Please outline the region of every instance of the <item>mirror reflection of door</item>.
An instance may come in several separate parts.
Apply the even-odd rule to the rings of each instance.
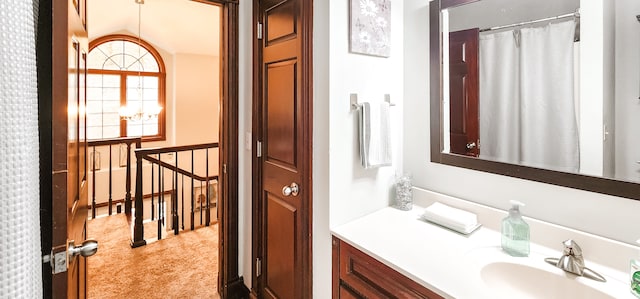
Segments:
[[[479,124],[479,109],[478,105],[479,91],[478,64],[478,46],[479,28],[450,32],[449,49],[449,57],[450,61],[449,65],[450,101],[450,149],[451,153],[476,157],[480,155]]]

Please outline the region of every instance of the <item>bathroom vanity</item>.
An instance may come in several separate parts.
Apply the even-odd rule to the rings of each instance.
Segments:
[[[332,243],[333,249],[333,277],[332,281],[333,287],[333,298],[359,298],[363,296],[367,298],[384,298],[388,297],[409,298],[443,298],[432,291],[391,268],[336,237],[333,237]]]
[[[629,291],[628,273],[629,259],[636,256],[638,248],[630,245],[529,218],[525,219],[531,226],[531,254],[527,257],[513,257],[501,251],[499,225],[506,212],[425,190],[414,189],[417,200],[412,211],[402,211],[388,207],[333,228],[333,298],[552,298],[635,298]],[[460,234],[420,219],[425,206],[437,201],[478,214],[482,227],[469,235]],[[545,262],[546,257],[560,257],[562,253],[562,242],[570,237],[582,246],[587,267],[603,275],[608,282],[600,282],[584,277],[568,273]]]

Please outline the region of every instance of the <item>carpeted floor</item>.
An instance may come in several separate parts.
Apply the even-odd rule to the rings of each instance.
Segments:
[[[99,241],[98,253],[88,259],[88,298],[219,298],[217,291],[218,265],[218,224],[186,232],[134,249],[130,247],[127,221],[123,213],[112,216],[93,219],[88,222],[88,236]]]

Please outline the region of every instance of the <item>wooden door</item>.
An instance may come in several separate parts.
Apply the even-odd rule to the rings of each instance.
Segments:
[[[258,246],[255,272],[258,282],[258,298],[311,298],[311,292],[311,136],[311,75],[310,32],[311,0],[262,0],[255,2],[258,6],[258,20],[263,28],[258,45],[259,89],[255,132],[261,145],[256,154],[259,174],[257,202],[257,220]]]
[[[450,76],[450,143],[451,153],[478,157],[480,152],[479,127],[479,97],[478,54],[479,50],[478,45],[479,29],[473,29],[465,30],[450,33],[449,50]]]
[[[52,237],[53,253],[66,252],[72,242],[79,247],[88,235],[86,229],[88,200],[87,185],[87,168],[86,117],[84,112],[86,104],[85,84],[86,72],[86,55],[88,51],[87,33],[85,25],[85,2],[80,0],[70,0],[66,1],[53,1],[52,76],[52,221]],[[52,298],[86,298],[86,258],[79,256],[74,258],[67,256],[67,271],[52,275]]]

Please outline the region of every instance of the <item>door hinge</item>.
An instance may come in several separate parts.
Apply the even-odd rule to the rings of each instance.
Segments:
[[[256,277],[260,277],[261,275],[261,260],[260,258],[256,258]]]
[[[223,173],[225,173],[226,175],[227,171],[227,166],[228,165],[224,164],[223,163],[222,168]]]
[[[261,141],[257,141],[256,150],[257,153],[256,154],[258,158],[262,157],[263,153],[262,155],[262,143]]]
[[[258,40],[262,40],[263,38],[263,24],[259,22],[257,24],[257,38]]]

